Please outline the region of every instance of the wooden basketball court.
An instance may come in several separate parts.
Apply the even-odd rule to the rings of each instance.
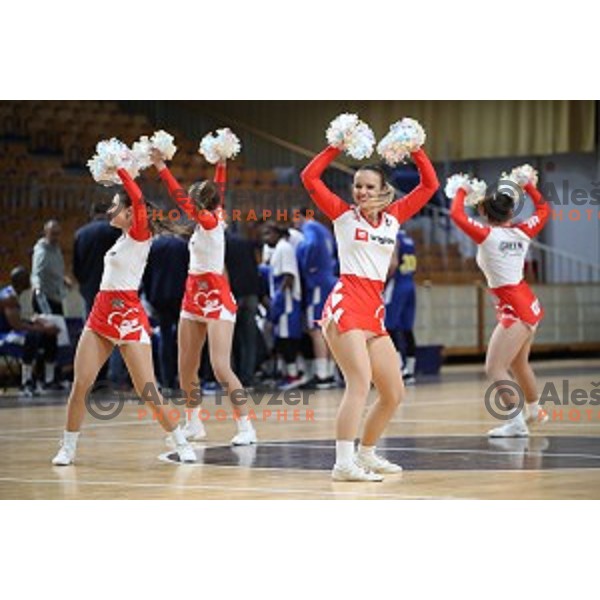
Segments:
[[[206,423],[208,434],[207,442],[194,444],[199,461],[197,465],[179,465],[173,462],[161,428],[147,417],[140,417],[138,404],[129,401],[117,417],[106,422],[87,417],[74,467],[53,467],[50,462],[56,451],[64,422],[66,396],[27,400],[5,391],[0,400],[0,498],[7,499],[595,499],[600,498],[600,406],[549,406],[551,422],[531,429],[530,439],[490,442],[484,433],[496,423],[486,411],[483,400],[487,385],[480,365],[444,368],[441,378],[409,388],[406,401],[389,427],[382,452],[405,467],[403,475],[386,477],[383,483],[332,483],[334,417],[342,390],[312,392],[306,406],[261,406],[255,408],[260,444],[255,447],[231,449],[228,442],[234,431],[234,423],[216,421],[214,400],[207,398],[204,405],[212,416]],[[553,382],[560,393],[567,378],[571,391],[578,387],[590,393],[600,374],[600,360],[534,362],[541,390],[546,382]],[[277,411],[287,409],[287,421],[277,417]],[[313,411],[314,420],[305,420],[306,410]]]

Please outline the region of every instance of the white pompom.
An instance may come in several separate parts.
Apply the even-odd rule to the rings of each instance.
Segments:
[[[391,125],[389,131],[386,135],[379,143],[377,147],[378,152],[388,165],[395,166],[406,159],[409,154],[416,151],[425,143],[426,135],[422,126],[415,120],[411,118],[405,118]]]
[[[450,198],[454,198],[461,187],[467,192],[465,199],[465,206],[475,206],[484,199],[487,191],[487,185],[485,181],[474,178],[470,179],[467,174],[459,173],[448,178],[445,188],[445,194]]]
[[[487,185],[485,181],[474,178],[468,181],[469,191],[465,199],[465,205],[470,206],[476,206],[480,202],[484,200],[487,190]]]
[[[174,137],[162,129],[154,133],[150,140],[151,146],[160,152],[163,160],[171,160],[178,149],[174,144]]]
[[[139,140],[132,145],[132,151],[137,162],[140,170],[146,169],[152,165],[152,161],[150,157],[150,153],[152,149],[152,144],[147,136],[141,136]]]
[[[528,164],[523,165],[515,168],[510,172],[509,178],[516,182],[520,186],[522,187],[530,183],[537,186],[538,180],[538,173],[532,166]]]
[[[326,138],[328,143],[337,148],[342,149],[354,159],[359,160],[370,157],[372,153],[375,142],[375,137],[370,127],[364,122],[359,120],[358,116],[354,114],[343,113],[333,120],[326,132]]]
[[[209,163],[214,164],[223,160],[227,160],[235,157],[241,151],[241,144],[239,139],[229,128],[217,129],[215,136],[212,132],[203,137],[200,143],[199,151],[206,159]]]
[[[458,191],[462,188],[468,191],[470,190],[469,181],[468,175],[461,173],[452,175],[448,179],[445,188],[445,193],[448,198],[453,199],[456,195]]]
[[[133,152],[122,142],[114,137],[109,140],[104,140],[99,142],[96,147],[96,153],[87,163],[94,180],[102,185],[109,186],[122,183],[117,173],[117,169],[122,168],[126,170],[132,178],[138,177],[139,167]]]

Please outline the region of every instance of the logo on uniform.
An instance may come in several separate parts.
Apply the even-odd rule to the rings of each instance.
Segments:
[[[197,293],[194,297],[194,302],[201,312],[206,316],[212,313],[216,313],[221,311],[223,307],[221,299],[221,295],[219,290],[213,289],[207,293],[202,291]]]
[[[143,326],[140,320],[140,312],[137,307],[133,307],[122,313],[116,311],[111,313],[108,317],[108,324],[114,327],[118,331],[120,339],[136,339],[131,335],[136,336],[139,332],[143,330]]]
[[[207,281],[202,281],[198,282],[198,289],[201,290],[205,290],[209,288],[209,285]]]
[[[111,300],[111,307],[117,309],[121,309],[125,307],[125,302],[121,299],[116,298]]]
[[[368,232],[365,230],[357,228],[355,231],[355,238],[353,238],[357,241],[368,241]]]
[[[523,243],[520,241],[504,241],[500,243],[499,247],[499,251],[505,254],[510,252],[514,254],[514,253],[519,254],[524,251]]]

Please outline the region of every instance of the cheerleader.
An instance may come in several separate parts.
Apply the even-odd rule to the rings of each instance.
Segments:
[[[124,168],[119,168],[116,172],[124,186],[126,193],[119,192],[114,197],[108,213],[111,225],[122,230],[123,234],[104,256],[104,269],[100,287],[85,327],[78,343],[74,364],[74,379],[68,402],[67,421],[60,450],[52,461],[54,465],[65,466],[74,462],[79,434],[85,414],[85,399],[93,384],[99,371],[110,355],[115,345],[119,347],[137,394],[141,397],[147,396],[148,384],[152,384],[152,400],[144,398],[149,404],[156,418],[167,432],[171,432],[173,441],[181,462],[196,462],[196,456],[179,426],[171,420],[163,408],[164,402],[157,390],[154,372],[148,319],[137,295],[151,245],[152,234],[141,190]]]
[[[327,136],[331,145],[314,158],[302,173],[303,184],[316,205],[333,223],[340,263],[340,278],[326,301],[321,320],[322,330],[332,354],[343,374],[346,386],[336,421],[336,460],[331,477],[337,481],[381,481],[383,474],[400,473],[402,468],[377,455],[374,448],[404,395],[404,387],[394,346],[384,327],[384,307],[382,293],[400,225],[420,210],[439,187],[433,167],[424,151],[413,146],[412,157],[420,173],[420,185],[404,198],[394,201],[394,189],[386,182],[383,170],[377,166],[362,167],[355,173],[352,190],[355,206],[350,206],[328,189],[321,179],[322,173],[344,148],[357,159],[371,153],[352,153],[353,136],[360,147],[361,128],[364,124],[357,123],[355,116],[342,115],[333,122]],[[367,414],[359,449],[355,457],[354,444],[372,381],[379,395]],[[336,138],[335,129],[345,118],[349,126]]]
[[[198,402],[200,398],[200,384],[198,377],[202,349],[207,338],[212,369],[218,382],[224,389],[231,402],[232,393],[244,389],[231,367],[232,343],[237,306],[224,273],[225,239],[225,224],[220,207],[226,180],[226,165],[224,159],[217,163],[214,182],[207,181],[193,184],[186,194],[168,169],[159,151],[152,150],[151,159],[172,198],[196,225],[189,243],[190,263],[178,328],[179,368],[180,386],[185,395],[187,405],[186,416],[187,422],[184,432],[187,439],[197,441],[206,437],[206,431],[200,417]],[[231,441],[232,445],[249,445],[257,442],[256,433],[243,402],[232,403],[238,431]]]
[[[498,323],[490,339],[486,356],[485,372],[492,382],[510,381],[512,373],[524,395],[526,406],[526,414],[520,411],[503,425],[488,431],[489,437],[528,437],[528,423],[547,420],[546,416],[539,412],[537,388],[535,376],[529,362],[529,354],[537,327],[544,315],[540,302],[523,278],[524,263],[531,239],[538,235],[546,223],[549,216],[549,207],[536,187],[537,175],[528,164],[513,170],[510,177],[521,186],[534,203],[535,212],[527,221],[512,225],[514,202],[512,195],[497,190],[487,195],[477,195],[475,187],[465,176],[455,175],[449,181],[445,192],[454,198],[451,209],[452,220],[478,245],[476,261],[486,278],[490,290],[497,302],[497,315]],[[514,408],[519,399],[511,389],[502,387],[498,382],[497,388],[501,399],[507,410]],[[468,217],[464,209],[466,199],[476,206],[478,214],[487,220],[487,226]]]

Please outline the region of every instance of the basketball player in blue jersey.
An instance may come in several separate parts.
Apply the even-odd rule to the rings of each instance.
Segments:
[[[302,335],[301,293],[301,285],[296,256],[293,246],[288,240],[288,233],[287,228],[279,226],[276,222],[268,221],[262,225],[262,234],[263,242],[273,250],[269,260],[270,286],[271,298],[268,317],[274,327],[275,349],[284,359],[286,372],[283,379],[278,386],[281,391],[294,389],[304,384],[305,380],[299,373],[297,361]]]
[[[390,276],[384,294],[386,310],[385,326],[389,333],[400,356],[402,338],[404,339],[406,348],[406,358],[402,374],[405,385],[413,385],[415,381],[416,345],[413,331],[414,327],[416,307],[416,290],[414,280],[417,262],[414,241],[404,230],[400,229],[397,236],[396,246],[390,267]]]
[[[325,302],[338,279],[334,275],[335,260],[335,245],[333,236],[329,229],[313,218],[306,218],[315,212],[303,207],[298,212],[300,216],[298,225],[304,237],[303,241],[298,245],[296,252],[302,283],[303,300],[306,328],[311,339],[314,355],[314,372],[312,380],[306,386],[321,389],[333,388],[335,384],[329,352],[318,323],[321,317]]]

